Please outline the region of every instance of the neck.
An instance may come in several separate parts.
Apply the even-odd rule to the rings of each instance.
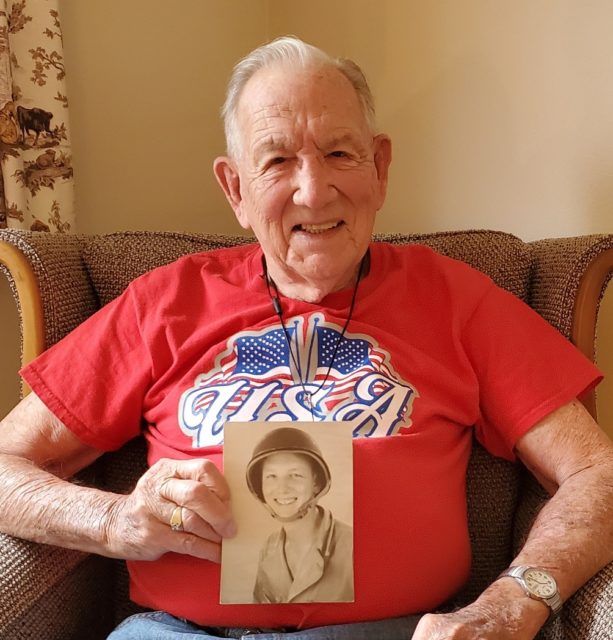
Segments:
[[[289,273],[284,269],[273,262],[268,263],[264,255],[263,262],[264,277],[267,278],[267,282],[272,284],[275,290],[287,298],[313,303],[318,303],[331,293],[356,285],[359,279],[368,273],[369,265],[369,254],[367,253],[358,264],[352,265],[348,271],[342,274],[329,277],[319,277],[314,280],[294,272]]]
[[[302,540],[311,540],[318,518],[318,510],[317,505],[314,504],[308,511],[303,518],[290,522],[283,523],[283,528],[285,531],[286,539],[292,542],[298,542]]]

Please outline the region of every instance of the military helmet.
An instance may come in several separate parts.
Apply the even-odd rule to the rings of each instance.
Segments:
[[[246,468],[246,479],[248,487],[255,497],[264,503],[262,488],[262,466],[265,459],[274,453],[283,452],[302,454],[309,458],[312,464],[320,489],[314,498],[318,499],[328,492],[331,484],[331,476],[329,468],[323,457],[322,452],[309,434],[297,427],[281,427],[266,434],[254,448],[251,459]]]

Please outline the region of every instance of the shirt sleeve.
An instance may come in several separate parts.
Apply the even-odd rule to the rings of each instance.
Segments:
[[[476,424],[476,437],[491,453],[511,460],[515,458],[513,449],[519,438],[544,417],[596,385],[604,376],[576,347],[532,309],[510,293],[492,284],[467,322],[462,335],[465,351],[479,380],[479,417]]]
[[[141,427],[143,399],[151,380],[151,356],[143,337],[131,286],[125,293],[101,309],[63,339],[21,370],[21,375],[50,410],[84,443],[103,451],[115,450],[140,433]]]

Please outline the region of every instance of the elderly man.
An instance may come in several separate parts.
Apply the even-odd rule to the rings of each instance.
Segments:
[[[0,429],[0,522],[2,530],[16,536],[129,560],[132,599],[155,611],[128,620],[112,634],[113,639],[239,637],[314,639],[406,638],[433,639],[532,638],[570,595],[613,557],[613,447],[575,398],[598,381],[601,375],[546,323],[480,273],[420,246],[398,247],[370,242],[374,219],[385,198],[392,146],[388,137],[376,132],[371,94],[358,66],[286,37],[254,51],[234,70],[224,110],[229,156],[215,160],[215,173],[241,225],[254,231],[259,244],[191,256],[139,278],[121,296],[22,372],[34,392],[12,411]],[[220,540],[235,533],[229,490],[220,469],[224,424],[228,420],[350,420],[354,435],[354,602],[253,605],[219,605]],[[472,605],[450,614],[430,614],[466,581],[470,563],[463,480],[474,425],[478,437],[493,454],[522,460],[553,494],[509,572],[493,583]],[[64,479],[142,431],[148,442],[150,467],[129,496],[117,495],[71,484]]]

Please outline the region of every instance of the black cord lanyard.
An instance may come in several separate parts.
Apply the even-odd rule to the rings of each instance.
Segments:
[[[314,422],[314,415],[312,397],[318,393],[324,386],[327,381],[335,360],[338,349],[343,339],[349,324],[353,315],[359,284],[362,278],[362,273],[368,255],[368,251],[362,259],[359,266],[356,283],[353,291],[352,298],[348,315],[333,351],[329,366],[322,382],[312,393],[306,390],[305,381],[302,377],[302,373],[292,349],[291,340],[283,316],[283,312],[277,286],[273,279],[269,276],[266,263],[265,256],[262,256],[263,276],[265,280],[268,293],[271,300],[274,311],[278,315],[288,347],[290,355],[296,371],[299,377],[299,381],[303,391],[305,402],[311,413],[311,417]],[[296,335],[296,347],[298,350],[298,339]],[[274,289],[275,296],[271,290],[271,284]]]

